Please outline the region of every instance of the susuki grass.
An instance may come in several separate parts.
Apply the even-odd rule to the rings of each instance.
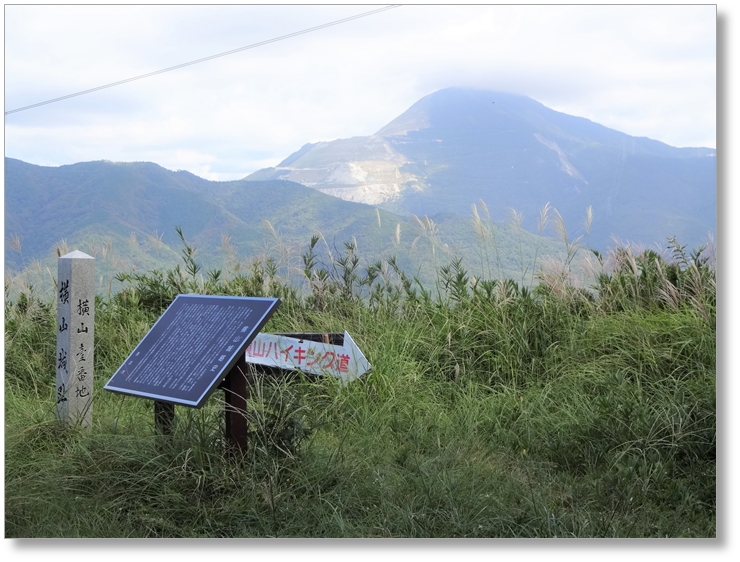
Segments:
[[[578,249],[565,233],[566,261],[540,270],[537,286],[471,275],[460,259],[440,264],[434,289],[417,282],[390,258],[363,266],[353,241],[328,261],[319,257],[316,237],[301,256],[305,286],[289,285],[269,259],[248,264],[231,263],[231,270],[202,272],[184,235],[183,266],[168,271],[121,274],[122,291],[97,299],[94,427],[89,433],[60,427],[54,417],[54,306],[29,289],[6,303],[6,537],[713,537],[716,533],[716,289],[714,268],[705,250],[689,254],[673,239],[666,255],[619,245],[607,256],[591,253],[592,286],[580,286],[569,273]],[[201,411],[177,407],[176,427],[170,437],[155,434],[151,402],[104,392],[102,386],[169,303],[180,292],[281,297],[283,303],[264,331],[349,331],[372,364],[372,371],[349,385],[299,374],[291,379],[263,377],[254,385],[249,402],[249,447],[240,457],[228,454],[224,440],[223,401],[217,392]],[[435,247],[433,224],[421,222],[431,249]],[[484,260],[496,255],[489,238]]]

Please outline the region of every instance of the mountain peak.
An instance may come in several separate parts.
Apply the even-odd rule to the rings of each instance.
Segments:
[[[495,100],[499,99],[499,108],[502,102],[509,105],[534,104],[544,107],[534,100],[525,96],[504,92],[463,88],[446,88],[432,93],[420,99],[407,110],[378,131],[375,135],[384,136],[404,136],[410,131],[416,131],[435,126],[448,126],[455,123],[466,123],[469,115],[476,114],[475,123],[481,114],[492,113],[499,109],[495,107]]]
[[[485,200],[494,220],[504,219],[510,207],[525,215],[524,227],[537,228],[533,222],[546,202],[558,209],[567,224],[581,225],[586,208],[591,206],[596,217],[589,243],[603,248],[613,235],[649,243],[660,242],[673,235],[692,243],[716,227],[716,168],[712,149],[674,148],[655,140],[630,136],[581,117],[556,111],[527,96],[499,91],[447,87],[424,97],[373,135],[306,145],[274,168],[257,171],[247,179],[287,179],[343,199],[377,205],[401,214],[432,215],[442,212],[469,213],[472,204]]]

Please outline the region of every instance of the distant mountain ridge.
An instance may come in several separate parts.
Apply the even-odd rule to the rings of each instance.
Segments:
[[[296,183],[285,181],[250,182],[243,181],[212,182],[185,171],[172,172],[150,162],[118,163],[107,161],[88,162],[56,167],[42,167],[11,158],[5,158],[5,224],[6,238],[18,235],[23,253],[6,252],[6,264],[17,269],[25,261],[47,257],[61,239],[80,245],[108,237],[116,241],[116,250],[141,269],[155,264],[157,260],[145,255],[160,236],[160,242],[170,253],[160,257],[170,262],[177,259],[179,240],[174,229],[175,224],[182,227],[190,242],[201,248],[200,257],[206,263],[219,263],[221,234],[229,236],[232,243],[248,253],[256,251],[263,245],[265,234],[264,221],[270,221],[289,240],[307,241],[316,229],[324,229],[341,243],[378,221],[374,208],[330,197]],[[396,219],[395,215],[382,211],[381,216],[389,223]],[[147,250],[140,254],[128,247]]]
[[[55,272],[55,247],[78,249],[99,258],[96,268],[107,279],[121,269],[147,270],[169,268],[180,262],[181,243],[174,226],[181,227],[189,243],[199,249],[196,258],[206,271],[234,265],[234,259],[247,262],[253,257],[271,255],[282,269],[281,273],[299,274],[303,267],[300,257],[314,234],[321,233],[323,240],[317,251],[326,262],[346,251],[344,243],[355,243],[363,264],[392,255],[406,272],[433,283],[434,266],[461,255],[473,274],[480,275],[496,269],[509,276],[518,276],[521,269],[519,242],[524,243],[526,255],[534,250],[533,237],[503,227],[495,229],[499,254],[494,265],[481,262],[479,245],[469,216],[448,215],[436,221],[403,217],[382,209],[333,197],[289,180],[211,182],[185,171],[174,172],[150,162],[119,163],[107,161],[88,162],[56,167],[40,166],[5,157],[5,197],[6,273],[18,272],[39,261],[38,273],[48,282],[45,266]],[[539,256],[557,253],[559,247],[553,240],[542,239]],[[529,270],[526,281],[533,279]]]
[[[301,269],[299,252],[317,232],[325,236],[327,253],[343,252],[345,242],[355,240],[366,262],[393,254],[405,270],[433,282],[434,267],[461,255],[473,276],[502,275],[533,282],[532,256],[558,255],[563,244],[519,231],[518,226],[487,225],[488,241],[480,237],[481,225],[472,223],[471,204],[484,218],[483,200],[493,221],[506,221],[511,207],[523,217],[522,226],[535,233],[539,211],[548,201],[564,218],[570,240],[583,234],[582,245],[602,251],[612,244],[611,235],[623,241],[664,244],[669,236],[694,249],[716,230],[716,152],[707,148],[675,148],[654,140],[629,136],[584,119],[556,112],[524,96],[489,91],[448,89],[426,96],[373,135],[305,145],[275,167],[261,170],[239,181],[212,182],[184,171],[173,172],[150,162],[120,163],[101,161],[46,168],[11,158],[5,158],[5,198],[6,272],[19,271],[43,260],[36,270],[48,280],[44,267],[52,268],[55,248],[67,246],[100,256],[110,271],[122,265],[144,271],[178,264],[181,247],[174,226],[180,226],[206,268],[220,268],[229,261],[228,246],[236,248],[239,260],[266,253],[279,257],[289,245],[293,261],[282,265],[295,273]],[[592,206],[594,218],[589,233],[583,223],[587,206]],[[544,236],[555,234],[551,226]]]
[[[524,226],[533,231],[539,210],[548,202],[562,214],[568,225],[575,226],[574,235],[587,234],[580,226],[589,205],[595,214],[589,237],[590,244],[603,250],[613,235],[620,239],[645,243],[662,242],[674,235],[684,243],[695,245],[716,229],[716,150],[708,148],[676,148],[650,138],[634,137],[581,118],[555,111],[528,97],[502,92],[449,88],[424,97],[373,135],[305,145],[274,168],[262,169],[245,178],[249,180],[286,179],[343,199],[373,204],[401,214],[434,215],[443,212],[469,215],[471,205],[482,198],[496,219],[505,219],[510,207],[525,215]]]

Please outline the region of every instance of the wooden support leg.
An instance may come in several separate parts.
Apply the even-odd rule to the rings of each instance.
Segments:
[[[175,413],[174,408],[174,404],[158,401],[154,401],[154,405],[155,427],[158,433],[165,435],[171,435],[174,424]]]
[[[247,423],[246,412],[248,385],[248,367],[243,354],[242,357],[227,376],[222,386],[225,392],[225,419],[226,425],[225,430],[227,441],[240,451],[246,449],[247,443]]]

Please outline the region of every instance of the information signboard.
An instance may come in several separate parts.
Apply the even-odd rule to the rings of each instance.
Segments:
[[[109,391],[198,408],[202,406],[244,354],[247,347],[279,306],[281,301],[276,298],[238,297],[194,295],[178,295],[104,387]]]

